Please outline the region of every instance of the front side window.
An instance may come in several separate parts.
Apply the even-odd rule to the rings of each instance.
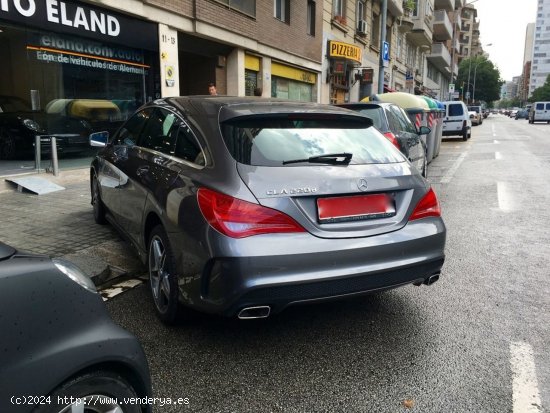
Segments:
[[[222,132],[226,146],[237,162],[257,166],[296,166],[319,165],[319,163],[302,162],[294,163],[293,161],[329,154],[352,154],[349,164],[374,164],[403,162],[404,158],[375,127],[368,127],[363,118],[357,119],[346,117],[331,118],[327,119],[325,115],[317,117],[309,116],[303,119],[292,114],[292,117],[270,118],[257,118],[242,120],[237,119],[227,121],[222,124]]]
[[[170,155],[174,155],[175,151],[176,141],[174,131],[174,127],[179,124],[179,120],[175,114],[164,109],[156,108],[150,118],[148,123],[141,133],[138,142],[139,146],[150,149]]]
[[[136,144],[140,133],[149,119],[153,109],[148,108],[137,113],[130,118],[120,129],[113,137],[113,145],[123,145],[132,146]]]
[[[399,130],[411,133],[416,133],[416,130],[414,126],[403,109],[397,106],[391,105],[390,107],[392,112],[395,116],[396,119],[399,124]]]

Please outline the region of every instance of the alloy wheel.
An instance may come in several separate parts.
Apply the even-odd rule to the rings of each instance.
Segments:
[[[108,396],[99,394],[97,395],[90,395],[81,397],[73,403],[59,411],[59,413],[122,413],[124,412],[121,406],[115,398]]]
[[[164,313],[167,311],[169,305],[171,288],[169,279],[170,275],[166,261],[166,249],[162,240],[157,234],[151,240],[149,250],[149,270],[151,287],[154,300],[159,312]]]

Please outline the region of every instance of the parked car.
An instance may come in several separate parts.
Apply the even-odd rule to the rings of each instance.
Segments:
[[[521,119],[528,119],[529,111],[525,109],[522,109],[516,112],[514,119],[515,118],[516,120]]]
[[[150,397],[152,393],[148,365],[143,351],[137,339],[110,319],[102,299],[91,280],[70,262],[22,252],[0,242],[0,329],[2,333],[0,357],[0,411],[14,413],[58,413],[71,411],[102,412],[112,411],[131,413],[151,411],[148,405],[124,404],[123,398]]]
[[[427,163],[426,146],[420,135],[427,134],[430,132],[429,128],[423,127],[422,131],[417,131],[405,112],[397,105],[390,103],[375,102],[377,103],[353,103],[337,105],[358,112],[372,119],[375,127],[406,156],[409,160],[421,173],[426,178],[428,167]]]
[[[51,150],[51,136],[56,136],[57,149],[60,153],[79,152],[89,150],[88,137],[92,131],[92,127],[86,120],[58,114],[35,111],[22,99],[11,96],[0,96],[0,160],[7,160],[30,156],[34,153],[35,137],[40,135],[41,147],[41,153],[48,154]]]
[[[481,125],[483,122],[482,112],[482,108],[481,106],[477,106],[469,105],[468,108],[469,113],[472,115],[471,118],[472,125]]]
[[[200,311],[245,319],[266,317],[290,305],[376,291],[408,284],[430,284],[438,279],[443,264],[446,232],[436,195],[418,171],[373,125],[369,118],[343,108],[302,102],[289,102],[273,99],[202,96],[158,99],[143,106],[107,141],[105,132],[90,136],[92,145],[104,147],[91,164],[91,193],[95,220],[100,224],[107,220],[130,239],[148,269],[153,300],[160,319],[168,324],[175,321],[181,304]]]
[[[442,136],[461,136],[465,141],[471,137],[471,131],[472,123],[466,105],[461,101],[448,101],[443,103],[445,107],[445,116],[443,120]]]
[[[542,122],[547,121],[545,122],[550,123],[550,102],[534,102],[530,109],[529,116],[529,123]]]

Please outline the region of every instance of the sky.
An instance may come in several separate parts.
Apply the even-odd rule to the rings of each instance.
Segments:
[[[480,39],[484,52],[489,53],[489,59],[498,67],[502,79],[511,81],[514,76],[518,76],[522,74],[526,26],[536,21],[537,7],[537,0],[478,0],[474,2],[470,1],[477,9],[480,26]]]

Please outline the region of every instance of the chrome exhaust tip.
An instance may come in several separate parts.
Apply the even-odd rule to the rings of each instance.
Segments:
[[[270,314],[271,309],[270,306],[258,306],[254,307],[247,307],[241,310],[238,314],[238,319],[252,319],[267,318]]]
[[[425,285],[431,285],[437,281],[439,280],[440,274],[441,273],[435,273],[428,277],[424,282]]]

